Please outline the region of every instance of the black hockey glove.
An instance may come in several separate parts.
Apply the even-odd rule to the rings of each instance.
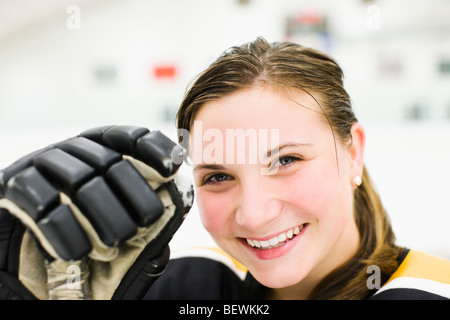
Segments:
[[[140,299],[164,269],[169,257],[168,243],[181,224],[193,201],[193,189],[190,179],[181,174],[182,149],[160,132],[132,126],[109,126],[91,129],[74,138],[56,144],[35,152],[17,161],[0,173],[0,299]]]

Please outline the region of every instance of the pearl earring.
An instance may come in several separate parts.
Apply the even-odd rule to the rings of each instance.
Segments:
[[[362,178],[360,176],[356,176],[353,181],[356,186],[359,187],[362,183]]]

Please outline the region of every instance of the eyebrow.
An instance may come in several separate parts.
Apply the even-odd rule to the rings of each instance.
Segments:
[[[299,147],[303,148],[312,147],[313,145],[314,144],[306,143],[302,143],[288,142],[279,146],[268,151],[265,156],[267,158],[271,157],[274,154],[279,153],[282,149],[290,147]]]
[[[225,167],[221,165],[213,164],[202,164],[197,166],[192,170],[196,171],[204,169],[215,170],[225,170]]]

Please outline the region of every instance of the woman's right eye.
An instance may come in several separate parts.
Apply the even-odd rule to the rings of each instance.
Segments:
[[[216,173],[218,174],[213,174],[206,177],[205,177],[203,185],[204,184],[217,184],[231,179],[231,178],[228,174],[222,173]]]

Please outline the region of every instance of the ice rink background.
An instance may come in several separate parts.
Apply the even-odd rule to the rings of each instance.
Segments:
[[[6,166],[21,156],[52,143],[73,136],[90,127],[107,124],[129,124],[157,128],[174,137],[174,115],[188,83],[223,51],[229,47],[263,36],[270,41],[291,40],[322,50],[335,57],[344,69],[346,86],[352,98],[356,112],[367,133],[366,164],[391,218],[399,244],[450,258],[450,3],[444,0],[420,1],[371,1],[351,0],[327,1],[265,0],[189,0],[76,1],[44,0],[37,2],[0,0],[0,169]],[[195,206],[172,242],[173,249],[194,245],[211,245],[212,241],[199,223],[197,208]],[[170,73],[162,76],[155,73],[162,68]]]

